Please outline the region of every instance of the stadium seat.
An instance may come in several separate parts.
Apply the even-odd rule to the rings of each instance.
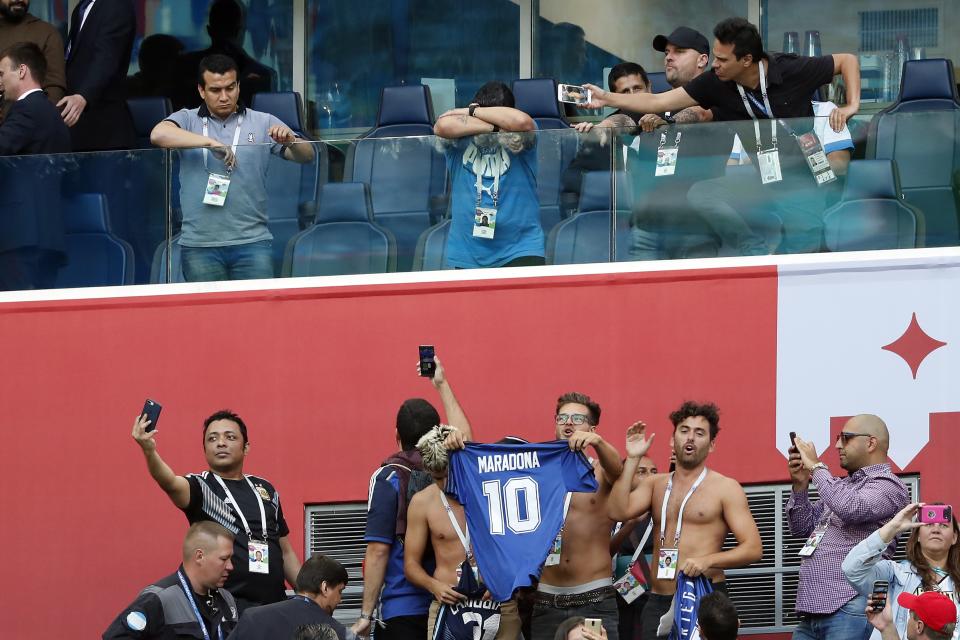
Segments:
[[[583,174],[579,210],[553,229],[547,241],[547,258],[549,264],[574,264],[608,262],[612,259],[610,242],[612,202],[611,193],[611,173],[603,171],[591,171]],[[627,215],[632,206],[632,196],[626,175],[621,170],[615,173],[616,185],[616,239],[618,260],[624,260],[627,254],[630,233],[626,225]]]
[[[168,246],[165,241],[158,245],[152,261],[150,282],[154,284],[161,283],[181,283],[186,281],[183,273],[181,261],[181,249],[179,243],[179,233],[171,238],[170,249],[171,262],[169,266],[172,273],[172,278],[168,277],[167,250]]]
[[[314,276],[388,272],[396,270],[396,244],[392,233],[374,222],[369,191],[365,183],[328,183],[321,188],[318,211],[315,224],[294,236],[287,245],[283,268],[284,276]]]
[[[915,248],[923,238],[924,215],[914,207],[904,203],[896,164],[892,160],[856,160],[849,164],[847,178],[841,201],[824,213],[825,244],[829,251],[841,251]]]
[[[137,148],[144,149],[153,148],[150,139],[150,133],[157,124],[171,114],[172,108],[169,98],[159,96],[128,98],[127,103],[134,125],[137,143]]]
[[[960,106],[952,61],[945,59],[910,60],[904,64],[899,98],[896,102],[873,117],[868,135],[867,158],[895,160],[898,168],[905,201],[923,211],[925,218],[925,246],[952,246],[960,243],[960,228],[958,224],[958,205],[953,182],[960,169],[960,147],[957,142],[960,131]]]
[[[76,194],[66,199],[64,209],[67,263],[58,273],[56,287],[61,288],[134,284],[134,257],[131,245],[113,234],[110,228],[106,196],[100,193]]]
[[[650,82],[652,93],[662,93],[670,90],[673,88],[667,81],[665,77],[665,72],[652,72],[647,74]]]
[[[397,240],[398,270],[405,271],[411,268],[417,242],[421,232],[440,219],[445,210],[446,168],[444,157],[436,148],[433,133],[434,117],[429,88],[422,85],[384,87],[375,127],[369,131],[348,150],[343,181],[364,182],[369,185],[374,220],[391,231]]]
[[[514,80],[512,89],[515,99],[516,108],[530,115],[536,122],[540,130],[538,134],[538,172],[537,179],[541,216],[541,224],[546,234],[565,216],[561,205],[562,179],[564,172],[576,156],[578,147],[578,136],[570,130],[570,124],[565,118],[557,97],[557,86],[555,80],[548,78]]]
[[[274,237],[273,246],[274,262],[279,277],[286,245],[295,234],[306,228],[312,223],[316,213],[315,208],[319,186],[327,181],[329,163],[327,145],[317,142],[313,146],[315,153],[313,162],[302,164],[291,162],[272,155],[267,168],[267,203],[268,227]],[[304,140],[311,140],[307,135],[300,93],[292,92],[267,92],[254,94],[252,109],[272,114],[282,121]]]
[[[420,235],[414,256],[413,269],[418,271],[437,270],[446,269],[445,262],[445,253],[451,222],[448,218],[427,229]]]

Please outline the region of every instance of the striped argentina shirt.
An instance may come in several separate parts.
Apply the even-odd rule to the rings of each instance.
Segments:
[[[816,484],[821,499],[812,504],[807,491],[792,492],[785,509],[791,535],[807,538],[823,520],[828,524],[826,532],[813,555],[802,559],[796,603],[797,613],[820,614],[832,614],[858,594],[845,578],[841,568],[842,562],[850,550],[889,520],[909,503],[909,490],[892,472],[889,464],[883,463],[861,468],[845,478],[833,477],[827,469],[820,467],[813,472],[812,479]],[[885,555],[890,555],[895,547],[892,543]]]

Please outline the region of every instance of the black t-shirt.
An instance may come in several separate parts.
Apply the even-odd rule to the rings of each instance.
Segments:
[[[235,533],[233,569],[225,585],[238,601],[238,607],[242,610],[249,606],[282,601],[285,597],[283,558],[278,539],[290,533],[284,518],[278,495],[272,484],[257,476],[248,476],[257,492],[252,491],[246,480],[223,480],[237,502],[252,531],[255,542],[262,540],[263,527],[257,502],[262,501],[267,521],[267,539],[269,559],[269,574],[250,573],[249,568],[248,539],[241,520],[231,506],[224,502],[225,492],[210,471],[199,474],[190,474],[186,476],[190,484],[190,501],[184,512],[190,523],[207,520],[217,522]]]
[[[800,135],[813,129],[813,113],[812,98],[815,90],[833,80],[835,64],[832,56],[808,57],[787,54],[773,53],[763,61],[767,71],[767,92],[773,114],[779,121],[777,126],[778,148],[785,182],[790,183],[800,179],[802,185],[812,178],[793,134]],[[751,156],[752,161],[756,164],[756,133],[735,82],[720,80],[712,69],[690,81],[683,89],[704,108],[711,109],[715,120],[729,122],[728,127],[740,137],[744,148]],[[771,133],[767,115],[756,105],[764,105],[759,86],[754,90],[744,87],[755,115],[760,121],[760,132],[763,149],[771,147]],[[784,188],[784,183],[774,183],[773,188]]]

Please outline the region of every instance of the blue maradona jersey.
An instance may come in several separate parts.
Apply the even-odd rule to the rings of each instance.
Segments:
[[[469,533],[481,576],[496,601],[508,601],[516,588],[528,586],[539,577],[543,563],[563,522],[566,492],[596,492],[597,484],[592,468],[583,453],[571,451],[566,441],[535,444],[468,444],[465,449],[451,454],[446,490],[464,505]]]

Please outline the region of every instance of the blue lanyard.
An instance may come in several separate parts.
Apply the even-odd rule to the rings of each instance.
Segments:
[[[177,574],[183,590],[189,601],[202,631],[205,640],[211,640],[204,619],[200,613],[190,587],[182,571],[178,570]],[[223,635],[221,625],[218,621],[217,627],[218,639],[223,640]]]

